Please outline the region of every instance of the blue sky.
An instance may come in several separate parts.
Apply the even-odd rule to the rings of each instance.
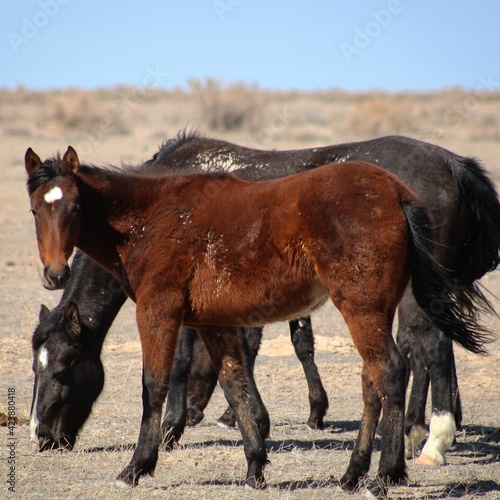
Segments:
[[[379,89],[391,91],[437,89],[454,85],[477,90],[485,79],[500,89],[500,2],[496,0],[473,1],[397,0],[318,1],[208,0],[145,1],[93,0],[2,0],[0,4],[0,88],[13,88],[20,85],[35,89],[74,87],[92,88],[113,86],[118,84],[151,85],[164,88],[185,87],[189,78],[216,77],[226,83],[243,82],[269,89],[315,90],[320,89],[366,90]]]

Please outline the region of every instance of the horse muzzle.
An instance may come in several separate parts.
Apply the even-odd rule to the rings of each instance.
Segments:
[[[47,290],[56,290],[64,288],[68,281],[70,277],[70,269],[68,265],[66,265],[58,272],[53,272],[50,267],[44,266],[43,285]]]
[[[31,442],[33,451],[42,453],[41,452],[53,450],[61,450],[72,451],[76,440],[76,438],[72,436],[62,437],[55,439],[51,439],[46,437],[40,436],[38,440],[32,439]]]

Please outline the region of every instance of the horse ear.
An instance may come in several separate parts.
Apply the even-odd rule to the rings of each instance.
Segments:
[[[40,321],[51,312],[49,308],[43,304],[41,304],[39,314],[39,319]]]
[[[39,168],[39,167],[42,163],[42,162],[39,156],[33,151],[31,147],[27,149],[25,156],[25,167],[29,177],[30,176]]]
[[[61,165],[63,172],[67,173],[76,174],[78,171],[80,164],[78,156],[76,152],[72,146],[68,146],[68,148],[63,157]]]
[[[79,337],[82,329],[80,317],[78,307],[73,301],[70,301],[66,310],[65,316],[69,323],[70,332],[66,332],[72,337]]]

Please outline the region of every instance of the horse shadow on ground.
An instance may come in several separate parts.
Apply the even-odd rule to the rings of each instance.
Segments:
[[[461,429],[458,434],[457,439],[450,452],[458,455],[462,455],[470,459],[476,464],[488,464],[500,462],[500,428],[475,425],[462,425]]]
[[[358,431],[360,423],[359,421],[340,421],[327,423],[324,432],[324,437],[317,439],[296,439],[274,440],[272,438],[266,439],[267,448],[270,453],[289,453],[295,450],[305,451],[318,450],[341,450],[352,451],[355,443],[355,439],[337,439],[329,436],[342,433]],[[243,446],[243,442],[241,438],[229,439],[222,438],[203,441],[186,445],[187,447],[198,448],[208,448],[216,446],[228,447]],[[135,451],[136,443],[123,443],[104,446],[93,446],[82,449],[81,452],[86,453],[117,452]],[[290,426],[290,422],[281,422],[274,425],[276,427],[283,427]],[[379,438],[374,443],[374,450],[380,451]],[[306,436],[310,432],[304,423],[304,435]],[[181,439],[180,447],[183,447]]]
[[[325,429],[324,438],[316,439],[312,436],[306,437],[309,432],[304,424],[304,439],[287,439],[275,440],[271,438],[266,441],[269,453],[291,453],[295,451],[330,450],[352,451],[355,444],[355,439],[343,439],[338,435],[347,432],[354,432],[359,430],[359,421],[340,421],[328,423]],[[457,441],[448,453],[463,456],[475,464],[485,464],[500,463],[500,428],[475,425],[463,425],[458,435]],[[481,496],[486,493],[498,492],[500,497],[500,483],[493,480],[482,480],[471,482],[454,482],[446,484],[444,492],[440,492],[440,496],[444,495],[448,498],[460,498],[466,495]],[[313,489],[335,489],[340,487],[337,479],[319,480],[310,479],[301,481],[290,481],[274,484],[272,488],[289,491]],[[228,447],[243,446],[243,441],[239,439],[224,439],[208,440],[186,445],[186,448],[209,448],[217,446]],[[116,452],[134,451],[136,444],[116,444],[108,446],[84,448],[81,452],[86,453]],[[221,486],[242,485],[237,481],[207,481],[199,484],[214,486]],[[374,451],[380,451],[380,438],[376,437],[374,444]],[[290,426],[288,422],[281,422],[274,426],[278,427]],[[177,486],[174,484],[169,484],[168,489]],[[418,484],[412,486],[419,488]]]

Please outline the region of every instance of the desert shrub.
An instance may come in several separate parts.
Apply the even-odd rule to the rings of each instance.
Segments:
[[[55,96],[47,105],[44,113],[43,120],[47,120],[54,125],[61,131],[71,131],[92,130],[105,127],[112,134],[125,135],[130,133],[130,127],[118,112],[118,103],[109,102],[105,104],[97,100],[94,92],[76,91],[68,91]]]
[[[202,82],[195,79],[189,80],[189,87],[198,106],[203,124],[216,131],[227,131],[243,129],[252,130],[259,127],[259,116],[265,99],[256,86],[251,86],[239,83],[224,86],[219,79],[209,78]]]
[[[416,131],[416,111],[411,96],[402,95],[400,96],[395,96],[379,94],[374,94],[362,99],[354,105],[354,107],[347,117],[344,132],[355,135],[364,136],[373,136],[398,133],[410,133]]]

